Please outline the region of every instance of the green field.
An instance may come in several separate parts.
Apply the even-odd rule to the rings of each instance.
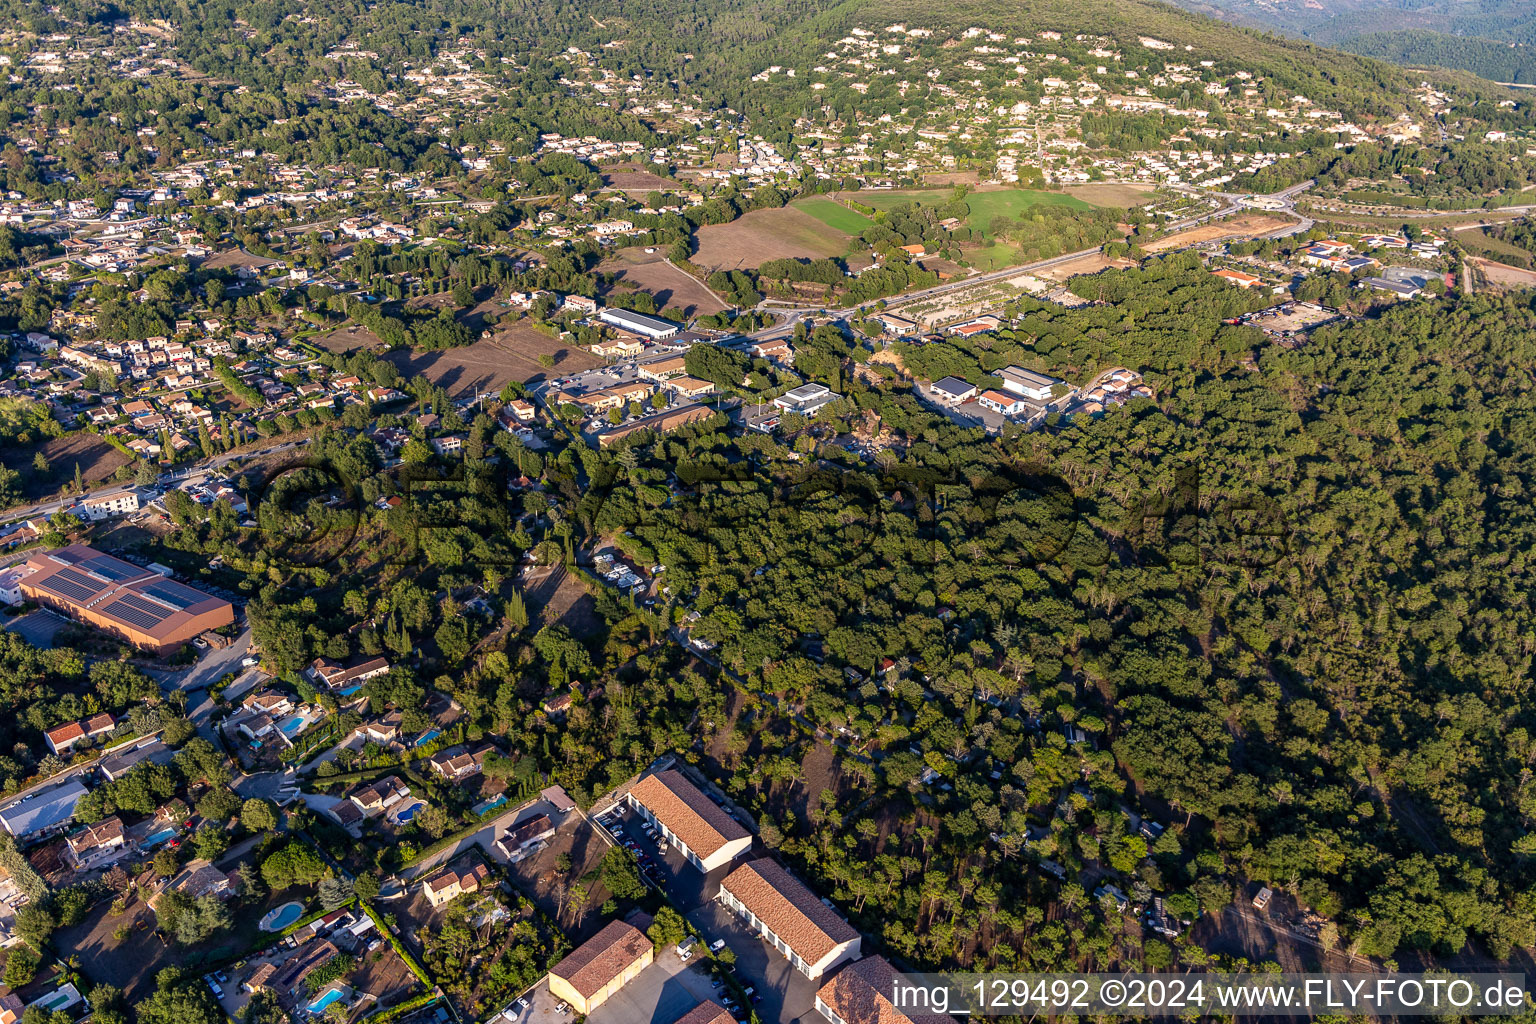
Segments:
[[[1016,218],[1032,207],[1042,205],[1064,206],[1078,210],[1092,210],[1093,205],[1080,199],[1061,193],[1022,189],[1002,189],[968,194],[966,201],[970,211],[967,222],[972,231],[984,237],[989,237],[988,224],[997,216]],[[924,205],[940,205],[949,201],[953,194],[951,189],[934,189],[848,193],[843,195],[851,201],[885,212],[912,201]]]
[[[835,230],[851,235],[857,235],[873,224],[870,219],[831,200],[823,197],[813,197],[797,201],[791,204],[795,208],[810,215]]]
[[[966,197],[970,212],[967,222],[974,233],[990,238],[989,224],[995,218],[1001,215],[1015,220],[1032,207],[1043,205],[1065,206],[1073,209],[1086,211],[1094,208],[1088,203],[1064,194],[1029,190],[1004,190],[1000,191],[974,193]]]

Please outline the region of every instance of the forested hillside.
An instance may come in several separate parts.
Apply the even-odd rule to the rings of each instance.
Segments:
[[[1536,8],[1523,0],[1348,0],[1324,5],[1296,0],[1172,0],[1181,7],[1251,27],[1273,29],[1322,44],[1406,65],[1431,65],[1461,69],[1498,82],[1531,82],[1536,69],[1529,47],[1536,46]]]
[[[1422,66],[1429,65],[1463,69],[1493,81],[1527,84],[1536,82],[1536,52],[1529,43],[1518,44],[1423,30],[1404,30],[1365,34],[1342,39],[1337,45],[1353,52],[1401,64]]]

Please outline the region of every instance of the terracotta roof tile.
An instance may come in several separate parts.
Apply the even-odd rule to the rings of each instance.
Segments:
[[[948,1015],[914,1013],[910,1015],[896,1008],[886,995],[892,991],[892,981],[898,975],[893,966],[881,956],[870,956],[845,966],[818,990],[818,998],[848,1024],[953,1024],[954,1018]]]
[[[673,1024],[736,1024],[735,1020],[723,1007],[712,1001],[705,1001],[694,1008],[682,1017],[677,1019]]]
[[[676,769],[669,770],[641,779],[630,791],[630,795],[651,811],[673,834],[677,836],[700,858],[708,858],[729,842],[749,837],[748,831],[716,805]]]
[[[720,887],[736,898],[808,964],[816,964],[837,946],[859,938],[858,932],[817,898],[815,894],[771,859],[763,858],[743,865],[727,875]]]
[[[551,969],[551,973],[562,978],[586,998],[596,994],[627,968],[653,951],[651,940],[637,928],[623,921],[613,921]]]

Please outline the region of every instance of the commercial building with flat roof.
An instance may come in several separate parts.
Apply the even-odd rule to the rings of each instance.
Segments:
[[[659,318],[623,309],[613,308],[605,308],[599,315],[599,319],[604,323],[621,330],[656,340],[666,340],[675,336],[682,330],[679,325]]]
[[[578,1014],[588,1015],[653,962],[654,952],[652,941],[634,925],[615,920],[549,970],[549,987],[551,994],[570,1003]]]
[[[656,827],[689,862],[706,874],[729,863],[750,851],[751,836],[748,830],[713,802],[675,768],[641,778],[626,794],[627,802]]]
[[[203,632],[233,623],[234,613],[232,603],[165,578],[151,570],[99,552],[86,545],[77,544],[53,551],[32,553],[28,564],[37,570],[20,582],[21,591],[30,599],[121,638],[139,648],[157,653],[172,652]]]
[[[722,903],[770,942],[806,977],[816,979],[838,964],[858,957],[861,944],[860,934],[808,888],[770,858],[762,858],[739,866],[721,881],[719,897]]]

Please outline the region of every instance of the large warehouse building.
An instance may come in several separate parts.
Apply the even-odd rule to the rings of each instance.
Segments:
[[[606,308],[599,315],[600,321],[619,330],[655,340],[666,340],[676,336],[682,330],[677,324],[655,317],[622,309]]]
[[[34,571],[19,582],[23,596],[121,638],[143,650],[167,654],[202,633],[234,622],[233,604],[165,578],[151,570],[99,552],[86,545],[72,545],[58,550],[35,552],[27,563]]]

